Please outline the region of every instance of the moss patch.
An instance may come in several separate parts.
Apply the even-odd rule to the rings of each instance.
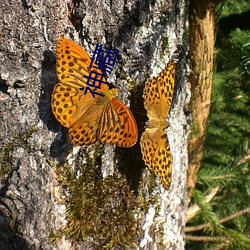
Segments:
[[[135,195],[135,191],[131,190],[124,175],[116,171],[113,176],[109,176],[104,179],[101,177],[100,168],[99,166],[87,161],[87,164],[79,164],[77,173],[73,171],[70,166],[66,165],[56,167],[59,185],[63,188],[62,196],[66,197],[64,201],[66,205],[66,213],[67,225],[58,232],[50,236],[52,241],[58,241],[63,235],[76,241],[84,241],[96,248],[105,249],[115,249],[113,248],[125,249],[138,246],[138,241],[140,238],[140,219],[148,208],[150,201],[141,194]]]

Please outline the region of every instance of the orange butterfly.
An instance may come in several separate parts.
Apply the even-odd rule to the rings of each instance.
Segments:
[[[173,61],[170,61],[167,65],[165,69],[160,73],[158,77],[153,77],[152,79],[148,79],[145,85],[143,96],[145,109],[147,110],[147,115],[149,119],[147,128],[143,133],[141,137],[140,144],[144,162],[149,167],[153,167],[156,172],[159,176],[161,180],[161,182],[165,189],[169,189],[171,181],[172,166],[172,162],[169,142],[165,130],[168,126],[166,119],[170,109],[173,95],[174,86],[175,70],[175,66]]]
[[[97,94],[94,98],[91,92],[85,92],[79,88],[88,88],[87,83],[87,78],[90,74],[90,71],[94,71],[95,73],[102,74],[101,70],[94,68],[89,68],[91,60],[88,54],[79,46],[76,43],[64,38],[58,40],[56,52],[57,54],[57,73],[59,82],[55,87],[52,96],[52,110],[57,120],[65,127],[69,128],[68,132],[72,142],[76,145],[91,145],[97,141],[108,144],[114,144],[123,147],[131,147],[137,142],[138,136],[137,126],[134,118],[130,110],[119,99],[115,98],[118,94],[118,88],[109,89],[105,77],[103,79],[99,89],[95,90]],[[98,76],[99,81],[102,78]]]

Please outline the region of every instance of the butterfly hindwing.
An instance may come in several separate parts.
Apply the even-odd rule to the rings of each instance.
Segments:
[[[160,178],[163,186],[165,187],[163,188],[169,189],[170,185],[172,169],[172,164],[170,148],[167,135],[164,130],[160,129],[151,129],[147,128],[143,134],[142,133],[141,146],[143,154],[143,159],[147,166],[153,168]]]
[[[123,147],[130,147],[134,145],[137,141],[138,137],[136,123],[132,114],[130,110],[117,98],[113,98],[110,103],[106,107],[105,111],[102,116],[101,119],[99,134],[100,142],[108,144],[113,144],[114,141],[116,145]]]

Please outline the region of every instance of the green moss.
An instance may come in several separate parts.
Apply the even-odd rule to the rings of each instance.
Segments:
[[[191,138],[195,136],[195,137],[199,135],[200,133],[200,127],[198,123],[194,121],[191,123],[191,128],[189,136],[189,138]]]
[[[169,15],[170,11],[169,6],[167,2],[168,1],[164,1],[161,6],[160,11],[161,16],[165,16],[167,18]]]
[[[125,72],[121,72],[120,75],[120,79],[125,80],[126,82],[127,89],[131,91],[134,87],[138,85],[138,80],[132,80],[126,76]]]
[[[101,176],[100,168],[96,162],[91,159],[87,159],[87,164],[79,164],[77,174],[73,172],[70,166],[66,165],[56,167],[59,185],[63,188],[64,201],[66,205],[66,213],[67,225],[58,232],[51,234],[50,241],[58,241],[63,235],[77,241],[82,241],[90,243],[95,247],[103,249],[115,249],[113,248],[125,249],[137,247],[140,236],[140,218],[149,207],[149,200],[144,197],[139,191],[136,196],[134,191],[130,188],[124,174],[119,173],[118,171],[104,179]]]
[[[120,79],[126,80],[127,82],[128,79],[124,71],[123,70],[120,74]]]
[[[13,150],[17,147],[25,147],[30,149],[27,139],[31,137],[32,135],[36,130],[34,127],[31,128],[21,133],[18,133],[18,135],[15,135],[13,141],[8,143],[4,145],[3,146],[0,151],[0,180],[3,181],[2,177],[3,178],[8,178],[9,174],[11,174],[12,168],[12,157],[11,157]]]
[[[169,54],[168,46],[169,42],[168,37],[164,36],[165,35],[162,35],[161,40],[161,54],[164,55]]]
[[[38,129],[34,126],[33,126],[28,129],[23,133],[22,134],[23,138],[26,138],[27,139],[31,137],[33,133],[38,131]]]
[[[11,153],[13,149],[12,144],[9,143],[9,144],[3,147],[0,151],[0,179],[2,183],[2,178],[4,178],[4,176],[8,176],[11,171]]]

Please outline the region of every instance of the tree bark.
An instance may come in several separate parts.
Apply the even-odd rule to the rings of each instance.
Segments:
[[[188,142],[189,162],[187,185],[189,191],[188,196],[188,204],[191,197],[191,190],[195,187],[197,176],[202,158],[202,151],[204,142],[207,119],[208,119],[210,109],[212,88],[213,67],[214,53],[214,34],[215,8],[219,1],[213,1],[209,0],[198,2],[195,0],[191,0],[189,10],[189,20],[190,34],[189,38],[190,50],[190,55],[191,73],[189,77],[189,80],[191,84],[191,91],[192,95],[189,107],[192,121],[191,131]]]
[[[185,0],[172,1],[121,1],[63,1],[1,0],[0,13],[0,56],[1,60],[0,71],[0,143],[1,151],[0,162],[1,196],[0,249],[102,249],[106,247],[113,249],[184,249],[185,205],[186,196],[187,140],[188,127],[184,110],[188,103],[190,90],[187,81],[187,54],[188,48],[186,30],[187,4]],[[147,114],[143,108],[142,92],[146,78],[159,73],[171,57],[176,63],[176,78],[175,95],[169,118],[170,125],[168,133],[173,159],[172,183],[169,192],[161,187],[159,180],[142,162],[139,144],[130,149],[117,148],[110,146],[97,144],[89,147],[73,147],[68,138],[66,129],[61,127],[52,114],[50,105],[53,88],[57,82],[55,63],[55,44],[62,34],[78,43],[90,54],[97,42],[103,44],[109,48],[116,48],[120,51],[113,74],[107,80],[120,89],[119,98],[131,107],[137,122],[140,136],[144,129]]]

